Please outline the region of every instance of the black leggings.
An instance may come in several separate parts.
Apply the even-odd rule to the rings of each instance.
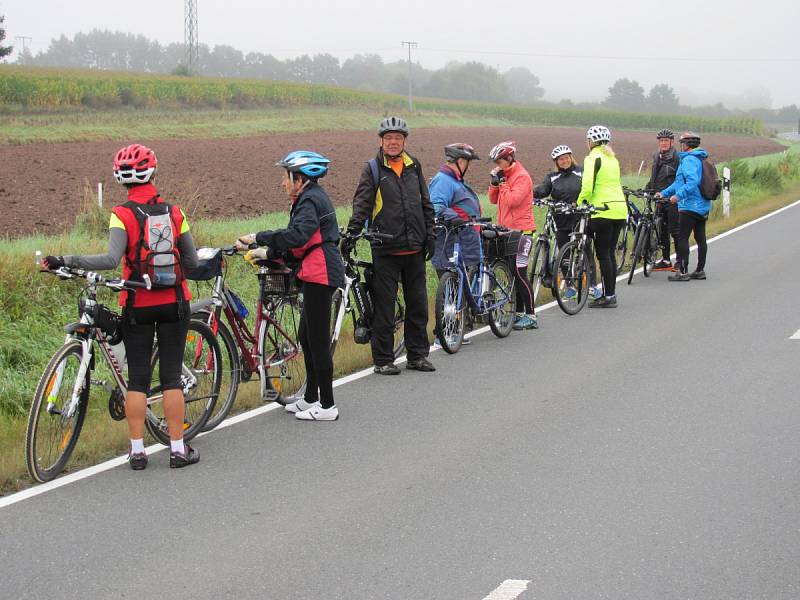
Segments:
[[[707,253],[707,245],[705,227],[707,218],[686,210],[679,213],[679,232],[677,242],[677,252],[679,265],[682,273],[688,272],[689,252],[689,236],[692,232],[698,247],[698,254],[697,271],[704,270]]]
[[[516,312],[523,312],[528,315],[534,315],[533,296],[533,292],[528,277],[527,268],[529,256],[533,246],[533,240],[532,235],[523,234],[520,238],[518,249],[516,257],[509,258],[509,264],[515,279],[515,288]]]
[[[333,363],[330,351],[330,324],[332,295],[335,288],[322,284],[303,282],[303,305],[298,334],[299,340],[303,349],[307,378],[305,397],[306,403],[314,403],[319,400],[323,408],[331,408],[334,404],[332,387],[333,373]]]
[[[181,378],[186,338],[189,325],[190,313],[189,302],[184,302],[180,320],[178,302],[148,307],[136,307],[131,309],[136,324],[131,324],[129,318],[123,319],[123,337],[126,353],[129,374],[128,391],[147,393],[151,382],[151,366],[154,336],[158,342],[160,384],[163,390],[182,389]]]
[[[667,203],[659,203],[657,209],[662,216],[661,227],[659,234],[663,243],[662,250],[662,258],[666,261],[670,261],[670,236],[673,238],[677,253],[677,241],[679,234],[679,216],[677,204]]]
[[[595,218],[590,221],[591,230],[594,236],[595,248],[600,267],[605,296],[614,296],[615,292],[617,269],[615,253],[615,249],[620,232],[625,223],[624,219],[613,219]]]

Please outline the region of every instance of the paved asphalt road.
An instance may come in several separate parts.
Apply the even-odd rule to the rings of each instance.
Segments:
[[[144,473],[118,468],[0,509],[0,598],[119,598],[432,599],[481,600],[506,579],[531,580],[521,599],[797,599],[800,595],[800,412],[797,380],[800,369],[800,341],[787,339],[800,329],[797,233],[800,229],[800,206],[711,244],[706,282],[668,283],[664,272],[619,285],[617,310],[588,310],[572,318],[552,309],[541,313],[541,330],[514,334],[503,341],[485,333],[454,357],[435,352],[436,375],[407,372],[396,378],[373,376],[336,388],[342,418],[336,423],[301,423],[279,410],[198,439],[203,461],[196,467],[170,472],[166,453],[157,453]]]

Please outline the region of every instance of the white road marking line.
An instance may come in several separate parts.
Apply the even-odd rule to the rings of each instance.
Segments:
[[[61,487],[125,464],[127,460],[127,456],[121,456],[50,481],[4,497],[0,497],[0,508],[2,508]],[[239,414],[226,420],[215,429],[221,429],[247,420],[282,407],[272,403]],[[800,204],[800,200],[737,227],[708,240],[711,243],[783,212]],[[371,367],[333,381],[333,387],[338,387],[370,375],[374,372]],[[160,444],[154,444],[146,449],[149,456],[166,448]],[[464,335],[469,338],[488,332],[490,328],[486,326]],[[549,309],[557,305],[555,301],[536,308],[540,312]],[[401,364],[407,360],[405,355],[394,362]],[[617,277],[617,281],[621,281],[627,277],[627,273]],[[439,350],[431,346],[431,351]],[[641,266],[635,273],[642,271]],[[697,248],[693,245],[691,251]]]
[[[799,330],[796,332],[789,338],[787,339],[794,340],[800,340],[800,330]]]
[[[530,580],[514,580],[510,579],[505,581],[482,600],[513,600],[519,597],[520,594],[527,590]]]

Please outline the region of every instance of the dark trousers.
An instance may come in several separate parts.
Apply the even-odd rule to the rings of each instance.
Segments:
[[[382,366],[393,362],[395,307],[398,284],[402,282],[405,306],[405,319],[404,324],[405,344],[409,361],[414,361],[427,356],[429,351],[429,342],[427,334],[428,308],[425,258],[422,252],[408,255],[381,255],[373,256],[374,269],[373,284],[374,308],[371,341],[373,359],[375,366]]]
[[[707,245],[705,228],[706,222],[706,217],[687,211],[681,211],[679,214],[679,232],[677,242],[677,252],[680,268],[682,273],[688,272],[689,252],[689,236],[692,232],[698,247],[698,254],[697,271],[703,270],[706,262],[707,250]]]
[[[332,295],[335,288],[322,284],[303,282],[303,307],[299,325],[298,338],[303,350],[307,379],[305,398],[306,403],[313,403],[319,400],[322,408],[329,408],[334,405],[332,386],[333,376],[333,362],[330,350],[330,327]]]
[[[626,220],[594,218],[591,222],[591,229],[594,235],[595,249],[600,267],[605,296],[615,296],[615,290],[617,269],[615,251],[620,232]]]
[[[665,261],[670,261],[670,235],[674,241],[677,253],[677,241],[680,229],[679,224],[679,216],[677,204],[669,203],[659,203],[658,210],[662,217],[659,234],[663,244],[662,249],[662,256]]]
[[[123,335],[129,374],[128,391],[147,393],[150,387],[152,373],[151,369],[154,337],[158,340],[159,373],[162,390],[182,389],[181,379],[186,337],[188,331],[190,315],[189,302],[184,303],[183,310],[179,312],[179,304],[175,302],[151,307],[137,307],[131,309],[136,324],[132,324],[127,317],[123,322]]]

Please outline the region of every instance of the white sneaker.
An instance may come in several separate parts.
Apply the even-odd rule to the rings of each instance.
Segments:
[[[285,410],[290,413],[296,413],[309,410],[311,408],[320,406],[319,401],[312,403],[308,403],[302,398],[295,402],[285,405]]]
[[[295,413],[296,418],[302,420],[327,421],[336,421],[339,417],[339,413],[338,409],[335,405],[327,409],[323,408],[319,405],[316,405],[307,410]]]

